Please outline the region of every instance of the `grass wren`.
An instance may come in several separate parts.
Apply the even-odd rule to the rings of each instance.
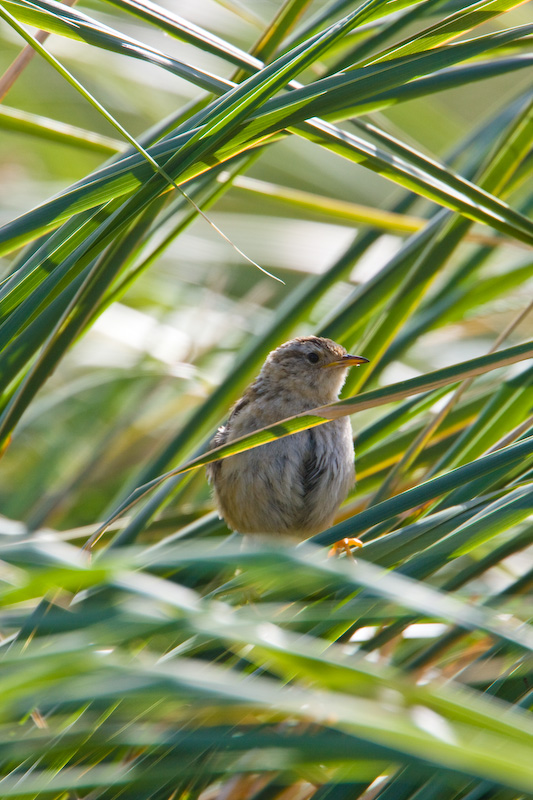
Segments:
[[[350,422],[346,416],[208,465],[207,470],[219,512],[230,528],[243,534],[276,534],[303,539],[322,531],[331,525],[340,505],[355,482],[354,451]],[[213,448],[282,419],[335,401],[345,380],[348,367],[369,361],[362,357],[349,355],[343,347],[329,339],[312,336],[294,338],[270,352],[258,376],[236,403],[226,424],[220,428],[211,443]]]

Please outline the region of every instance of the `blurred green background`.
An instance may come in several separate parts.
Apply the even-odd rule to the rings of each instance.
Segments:
[[[6,797],[256,798],[506,800],[532,797],[531,748],[531,486],[531,316],[525,315],[533,286],[531,2],[265,2],[82,2],[73,6],[73,28],[60,4],[11,0],[2,4],[0,31],[0,342],[1,403],[0,520],[4,709],[0,720],[9,748],[0,744],[0,793]],[[368,407],[352,416],[359,478],[333,529],[314,545],[361,533],[366,543],[357,565],[325,560],[324,548],[243,553],[214,513],[203,469],[172,478],[130,507],[133,490],[200,453],[271,349],[290,337],[309,333],[329,336],[372,360],[368,370],[353,371],[343,397],[369,392]],[[131,150],[130,142],[39,53],[8,86],[9,68],[25,44],[13,22],[54,31],[44,45],[126,131],[156,155],[156,142],[170,145],[158,161],[236,246],[280,281],[252,266],[163,177],[157,186],[148,165],[140,180],[131,163],[94,199],[90,176]],[[279,70],[279,85],[269,90],[266,69],[238,70],[249,52]],[[345,144],[332,153],[325,133],[304,127],[321,115]],[[113,519],[89,562],[81,548],[103,521]],[[319,52],[313,36],[338,22],[340,34]],[[299,44],[308,61],[282,69],[284,56]],[[175,60],[155,66],[138,43]],[[293,84],[291,108],[286,88],[290,80],[318,89],[312,98]],[[220,79],[242,85],[238,105]],[[201,138],[175,141],[176,126],[188,138],[201,126]],[[67,192],[80,181],[77,204]],[[389,385],[399,394],[386,403]],[[210,141],[218,121],[221,139]]]

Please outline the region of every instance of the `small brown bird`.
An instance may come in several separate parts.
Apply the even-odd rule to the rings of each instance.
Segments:
[[[207,468],[208,478],[213,485],[215,498],[219,512],[230,528],[243,534],[276,534],[303,539],[322,531],[331,525],[338,508],[355,481],[354,454],[351,427],[347,416],[210,464]],[[226,425],[220,428],[210,444],[215,447],[285,418],[337,400],[349,366],[364,364],[369,359],[347,354],[345,348],[326,338],[309,336],[292,339],[270,352],[258,376],[235,405]]]

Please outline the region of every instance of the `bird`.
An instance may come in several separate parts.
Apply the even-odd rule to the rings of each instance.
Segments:
[[[232,530],[242,534],[260,534],[301,541],[330,527],[341,503],[355,483],[354,451],[351,427],[348,417],[342,417],[210,464],[206,468],[218,512]],[[219,428],[211,443],[212,449],[280,420],[335,401],[345,381],[349,367],[368,363],[368,359],[347,353],[346,349],[330,339],[316,336],[305,336],[291,339],[270,352],[259,374],[235,404],[225,425]]]

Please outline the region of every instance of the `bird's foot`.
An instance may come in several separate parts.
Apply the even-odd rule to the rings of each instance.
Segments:
[[[347,556],[353,559],[352,547],[357,547],[359,548],[363,547],[363,542],[357,538],[344,538],[334,544],[328,553],[328,557],[332,557],[341,553],[345,552]]]

